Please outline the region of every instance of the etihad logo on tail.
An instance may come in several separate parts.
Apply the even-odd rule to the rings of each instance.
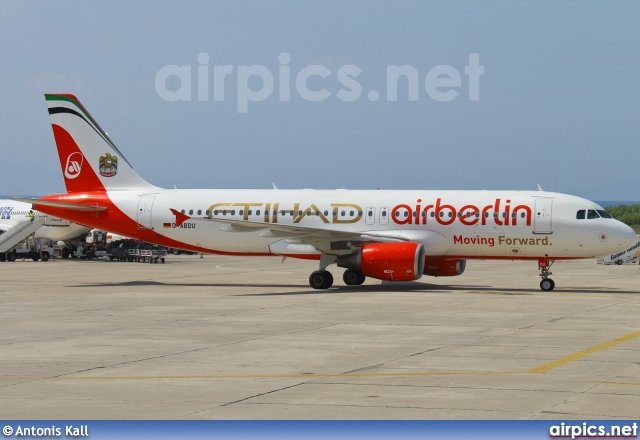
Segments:
[[[114,156],[107,152],[105,155],[99,158],[99,172],[101,176],[108,177],[116,176],[117,172],[118,158]]]

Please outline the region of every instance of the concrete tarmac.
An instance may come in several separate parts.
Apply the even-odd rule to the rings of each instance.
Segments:
[[[336,286],[324,292],[309,288],[308,277],[318,263],[274,258],[239,258],[206,255],[169,257],[166,264],[152,264],[73,260],[0,263],[0,416],[5,419],[561,419],[640,418],[640,266],[598,266],[591,260],[556,263],[553,268],[556,291],[541,292],[536,262],[469,261],[464,275],[452,278],[423,277],[419,282],[390,284],[368,279],[362,287],[347,287],[341,282],[342,270],[330,265]]]

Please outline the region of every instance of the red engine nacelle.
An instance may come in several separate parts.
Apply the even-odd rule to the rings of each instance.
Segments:
[[[419,279],[424,272],[425,258],[425,250],[422,244],[410,242],[392,243],[369,244],[365,245],[355,253],[338,256],[336,264],[340,267],[356,270],[369,277],[389,281],[411,281]]]
[[[461,275],[464,271],[466,267],[466,260],[454,259],[438,259],[426,258],[425,265],[424,274],[431,276],[454,276]]]

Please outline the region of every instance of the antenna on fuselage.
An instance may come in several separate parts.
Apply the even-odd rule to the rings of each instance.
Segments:
[[[542,191],[544,191],[540,185],[541,184],[537,184],[538,191],[544,192]]]

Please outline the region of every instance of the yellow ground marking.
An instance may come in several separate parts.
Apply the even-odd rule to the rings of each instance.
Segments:
[[[348,373],[326,374],[318,373],[300,374],[244,375],[179,375],[172,376],[168,375],[148,376],[94,376],[74,377],[70,376],[48,377],[0,377],[0,381],[81,381],[120,380],[124,381],[131,380],[237,380],[260,379],[296,379],[349,378],[401,377],[412,377],[464,375],[512,375],[532,373],[538,374],[547,372],[558,367],[586,356],[629,340],[640,337],[639,331],[595,346],[526,371],[432,371],[428,372],[420,371],[413,372],[363,373]],[[589,381],[592,383],[634,385],[640,385],[640,382],[609,382]]]
[[[549,363],[548,363],[527,371],[529,373],[543,373],[551,370],[568,363],[602,350],[630,340],[640,336],[640,331],[638,331],[627,335],[595,346],[578,352]]]

